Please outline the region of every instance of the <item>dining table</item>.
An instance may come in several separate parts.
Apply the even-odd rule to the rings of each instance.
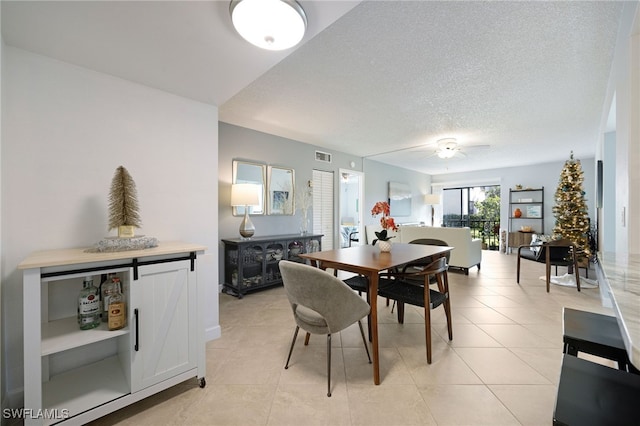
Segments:
[[[445,255],[455,247],[402,243],[393,243],[390,252],[382,252],[379,247],[371,245],[361,245],[338,249],[301,254],[300,257],[308,259],[318,267],[325,270],[330,268],[336,270],[351,272],[362,275],[368,278],[371,311],[369,317],[369,323],[371,346],[373,357],[373,378],[376,385],[380,385],[380,369],[377,312],[378,273],[398,267],[406,264],[430,257],[434,260]]]

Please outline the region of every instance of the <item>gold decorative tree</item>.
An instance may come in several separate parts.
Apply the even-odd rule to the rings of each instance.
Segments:
[[[109,230],[118,228],[118,237],[133,237],[133,228],[140,228],[141,224],[140,220],[136,186],[134,181],[128,171],[123,166],[119,166],[116,171],[112,180],[109,199]]]
[[[570,159],[566,161],[560,175],[560,180],[555,195],[555,204],[553,208],[553,213],[556,220],[553,232],[554,238],[564,238],[573,242],[577,247],[577,256],[580,263],[585,264],[591,256],[591,251],[588,238],[590,224],[584,190],[582,185],[584,178],[580,160],[575,160],[571,151]]]

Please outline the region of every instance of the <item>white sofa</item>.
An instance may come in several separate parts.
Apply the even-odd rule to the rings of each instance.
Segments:
[[[480,269],[482,253],[481,239],[472,239],[470,229],[466,227],[462,228],[444,227],[416,226],[400,226],[398,231],[388,233],[391,235],[395,235],[394,242],[409,243],[415,240],[428,238],[441,240],[447,243],[448,246],[454,247],[451,253],[449,264],[450,267],[462,269],[467,276],[469,272],[469,269],[475,266]],[[366,231],[367,243],[370,244],[376,237],[374,232],[382,230],[380,225],[366,225]]]

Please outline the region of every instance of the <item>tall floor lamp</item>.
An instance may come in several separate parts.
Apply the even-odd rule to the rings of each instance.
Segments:
[[[236,207],[240,206],[244,206],[244,217],[240,225],[239,231],[241,236],[245,238],[249,238],[253,236],[255,232],[255,228],[249,217],[249,206],[255,206],[259,204],[260,186],[255,184],[239,183],[241,184],[232,184],[231,193],[231,205]]]
[[[440,195],[438,194],[426,194],[425,197],[425,204],[431,205],[431,224],[432,228],[434,225],[434,221],[435,215],[434,210],[434,206],[440,204]]]

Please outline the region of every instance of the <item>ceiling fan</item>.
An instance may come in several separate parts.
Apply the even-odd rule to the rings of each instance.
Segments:
[[[474,150],[485,150],[491,147],[488,145],[479,145],[463,146],[459,144],[455,138],[445,138],[437,141],[437,147],[431,156],[437,156],[442,159],[449,159],[455,157],[466,157],[465,151]]]
[[[488,150],[491,145],[462,145],[458,143],[456,138],[444,138],[439,140],[435,143],[436,149],[433,150],[434,144],[432,143],[402,148],[393,150],[369,155],[364,157],[375,157],[383,155],[392,154],[409,151],[419,154],[419,153],[428,152],[426,155],[427,158],[436,156],[442,159],[450,159],[456,157],[466,157],[466,152],[481,150]],[[420,156],[424,159],[424,154]]]

